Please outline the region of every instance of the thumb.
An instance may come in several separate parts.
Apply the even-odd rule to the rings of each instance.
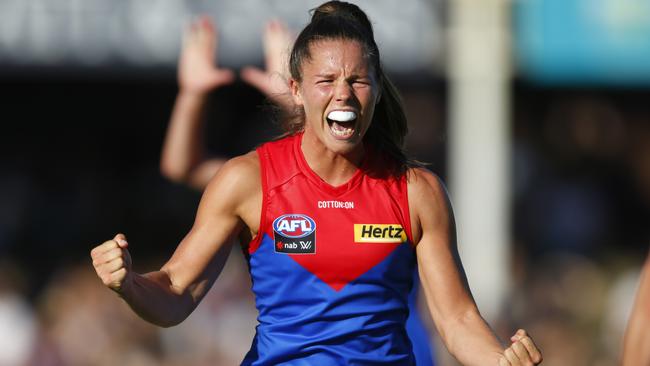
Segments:
[[[113,240],[115,240],[120,248],[126,248],[128,247],[128,243],[124,234],[120,233],[118,233],[114,238]]]
[[[509,339],[513,342],[516,342],[527,336],[527,335],[526,331],[522,329],[518,329],[517,332]]]
[[[214,82],[219,84],[220,85],[225,85],[234,82],[235,78],[235,74],[232,70],[223,68],[218,70],[217,70],[212,74],[212,78]]]
[[[244,67],[241,72],[241,78],[246,82],[257,89],[266,94],[268,90],[269,81],[269,77],[267,73],[258,68],[254,67]]]

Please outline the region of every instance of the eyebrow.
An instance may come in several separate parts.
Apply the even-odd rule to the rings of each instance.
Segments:
[[[345,79],[353,79],[370,78],[370,74],[369,73],[363,74],[359,73],[355,73],[350,75]],[[333,73],[324,73],[322,74],[316,74],[315,77],[320,78],[334,78],[337,76]]]

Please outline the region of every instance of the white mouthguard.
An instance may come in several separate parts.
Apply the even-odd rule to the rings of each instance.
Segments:
[[[341,122],[348,122],[354,120],[357,116],[355,112],[351,111],[333,111],[328,114],[328,118],[334,121]]]

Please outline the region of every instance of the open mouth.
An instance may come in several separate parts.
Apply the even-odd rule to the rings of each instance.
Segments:
[[[333,111],[328,114],[327,119],[331,132],[336,138],[345,139],[352,137],[354,135],[357,116],[356,112],[352,111],[346,111],[336,110],[338,111]]]

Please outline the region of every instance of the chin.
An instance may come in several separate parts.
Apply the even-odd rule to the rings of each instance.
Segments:
[[[351,139],[340,140],[329,136],[328,140],[326,144],[327,148],[331,151],[341,155],[345,155],[353,153],[363,148],[362,140],[359,136]]]

